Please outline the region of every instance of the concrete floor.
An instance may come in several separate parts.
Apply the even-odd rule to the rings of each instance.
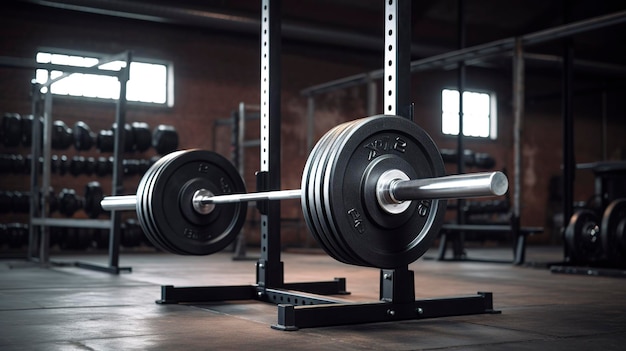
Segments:
[[[41,268],[25,261],[7,259],[0,261],[0,350],[338,350],[626,350],[626,282],[624,278],[555,274],[548,270],[491,263],[445,262],[421,259],[409,266],[415,273],[416,298],[468,295],[490,290],[494,295],[494,307],[503,313],[305,329],[289,332],[273,330],[269,326],[276,322],[277,306],[255,301],[222,302],[205,305],[158,305],[153,302],[160,297],[160,285],[201,286],[255,283],[254,261],[233,261],[229,252],[203,257],[186,257],[160,253],[122,253],[121,266],[131,266],[133,271],[118,276],[72,267]],[[282,254],[286,282],[327,280],[345,276],[350,295],[341,297],[355,301],[377,301],[379,270],[342,264],[323,254],[308,254],[288,252]],[[560,248],[531,248],[527,249],[527,261],[559,261],[561,253]],[[105,255],[57,256],[52,259],[68,262],[78,260],[105,264]],[[469,253],[475,257],[510,257],[510,250],[484,249]]]

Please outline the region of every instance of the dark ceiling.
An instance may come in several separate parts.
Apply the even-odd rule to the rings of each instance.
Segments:
[[[444,0],[421,0],[412,2],[412,58],[417,59],[453,51],[459,47],[458,4],[463,3],[465,21],[466,47],[527,34],[570,23],[618,13],[622,13],[619,23],[574,35],[570,39],[576,58],[612,74],[626,75],[626,1],[622,0]],[[317,48],[340,48],[357,55],[379,57],[382,47],[384,0],[282,0],[283,35],[286,46]],[[239,34],[259,34],[260,1],[242,0],[180,0],[176,1],[156,0],[23,0],[33,4],[121,17],[169,23],[185,26],[207,27]],[[564,38],[525,48],[528,53],[547,55],[557,59],[562,53]]]

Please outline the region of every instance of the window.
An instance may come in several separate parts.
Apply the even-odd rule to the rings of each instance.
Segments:
[[[171,95],[171,73],[169,64],[153,62],[143,59],[131,62],[129,81],[127,83],[127,100],[148,103],[172,106],[174,101]],[[51,92],[58,95],[77,96],[81,97],[107,99],[115,99],[119,97],[120,86],[117,78],[103,75],[74,73],[67,77],[56,82],[51,85]],[[85,67],[95,66],[98,62],[98,57],[58,53],[48,50],[44,52],[38,52],[36,58],[37,63],[47,63]],[[99,66],[103,70],[118,70],[127,64],[122,61],[115,61]],[[48,71],[40,68],[36,73],[36,82],[45,83],[48,79]],[[53,79],[63,74],[61,71],[50,71],[50,78]]]
[[[467,136],[496,139],[496,133],[497,129],[496,120],[495,95],[483,92],[467,91],[463,91],[463,111],[464,115],[463,124],[463,135]],[[442,89],[442,133],[450,135],[458,135],[459,129],[459,94],[458,90]]]

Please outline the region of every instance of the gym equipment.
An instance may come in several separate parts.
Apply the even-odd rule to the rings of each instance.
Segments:
[[[178,147],[179,140],[178,139],[178,134],[176,130],[173,126],[169,125],[165,125],[161,124],[156,127],[153,132],[152,141],[152,145],[156,151],[160,155],[164,155],[176,150]]]
[[[126,152],[130,152],[134,151],[134,147],[135,143],[133,131],[132,127],[128,124],[124,124],[124,151]],[[117,125],[118,124],[114,123],[111,128],[111,130],[113,133],[113,138],[117,130]],[[110,151],[113,151],[112,147]]]
[[[5,113],[2,118],[1,132],[2,134],[2,144],[7,147],[16,147],[20,144],[21,138],[21,116],[16,113]]]
[[[96,141],[96,145],[99,151],[102,152],[113,152],[114,144],[114,135],[113,131],[109,130],[102,130],[97,134]]]
[[[113,157],[106,157],[100,156],[96,161],[95,170],[95,174],[102,177],[108,175],[112,173],[113,163],[114,160]]]
[[[122,162],[124,175],[125,174],[130,176],[141,173],[140,172],[140,164],[139,160],[135,159],[124,159]]]
[[[121,245],[125,247],[136,247],[142,244],[144,236],[143,232],[139,223],[136,219],[132,218],[128,218],[122,223],[121,228]]]
[[[12,202],[13,200],[10,192],[2,191],[0,191],[0,213],[3,213],[12,211],[13,207],[12,206]]]
[[[600,235],[601,241],[604,252],[608,261],[615,265],[622,266],[626,263],[626,198],[613,200],[606,208],[602,216]]]
[[[445,202],[439,199],[496,195],[506,192],[508,185],[505,175],[498,172],[442,177],[444,170],[438,151],[429,136],[414,123],[400,117],[374,116],[342,124],[334,128],[323,137],[310,154],[303,173],[302,190],[275,191],[245,194],[245,187],[235,168],[223,157],[211,152],[199,150],[178,151],[165,156],[155,163],[142,178],[135,196],[104,197],[102,207],[106,210],[135,210],[146,235],[157,247],[173,253],[203,255],[219,251],[234,239],[244,220],[247,206],[240,204],[246,201],[273,200],[300,198],[308,227],[327,253],[339,261],[357,265],[388,268],[412,262],[423,254],[437,234],[445,209]]]
[[[85,122],[79,120],[74,126],[73,130],[73,134],[74,146],[76,150],[82,151],[91,149],[94,144],[95,144],[96,136]]]
[[[30,206],[30,193],[26,192],[16,191],[12,193],[12,206],[13,212],[20,213],[28,213]]]
[[[7,223],[5,229],[6,241],[9,247],[17,249],[22,247],[28,243],[28,225],[21,223]]]
[[[83,200],[77,196],[76,191],[73,189],[63,188],[58,195],[58,204],[59,212],[65,216],[70,217],[83,206],[82,204]]]
[[[22,116],[21,121],[21,144],[26,147],[30,147],[32,144],[32,133],[34,118],[31,114],[26,116]],[[40,135],[40,141],[43,136],[43,118],[39,118],[40,128],[39,127]]]
[[[89,176],[95,173],[96,165],[96,160],[95,158],[90,156],[85,158],[85,164],[83,173]]]
[[[84,156],[74,155],[76,156],[73,156],[70,162],[69,169],[69,173],[73,175],[74,176],[78,176],[84,173],[85,172],[86,164],[86,160]]]
[[[51,147],[54,149],[64,150],[70,147],[73,143],[73,133],[72,129],[67,126],[63,121],[59,120],[55,120],[52,125],[51,143]]]
[[[565,231],[565,241],[569,248],[571,258],[574,262],[581,263],[586,263],[596,261],[601,259],[602,250],[600,224],[598,217],[593,211],[587,210],[579,210],[571,217]]]
[[[103,191],[102,187],[100,183],[96,181],[92,181],[87,183],[85,187],[84,202],[84,210],[87,215],[91,218],[97,218],[103,211],[100,202],[103,198]]]
[[[133,122],[131,125],[133,138],[134,142],[134,151],[143,152],[150,148],[152,144],[152,133],[148,124],[144,122]]]

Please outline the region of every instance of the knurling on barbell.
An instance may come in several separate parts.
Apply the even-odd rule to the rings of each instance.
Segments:
[[[505,176],[499,172],[444,177],[444,165],[437,147],[427,133],[414,123],[401,117],[380,115],[344,123],[333,128],[321,138],[308,157],[303,173],[301,190],[272,191],[260,193],[246,193],[245,186],[235,167],[222,156],[209,151],[197,150],[178,151],[165,156],[155,163],[141,179],[136,196],[108,197],[101,202],[105,210],[135,209],[148,239],[163,250],[179,254],[205,255],[219,251],[232,242],[243,225],[247,206],[241,203],[248,201],[300,198],[305,220],[310,231],[327,253],[339,261],[356,265],[389,268],[399,267],[415,261],[427,250],[438,233],[444,215],[446,198],[502,195],[508,186]]]

